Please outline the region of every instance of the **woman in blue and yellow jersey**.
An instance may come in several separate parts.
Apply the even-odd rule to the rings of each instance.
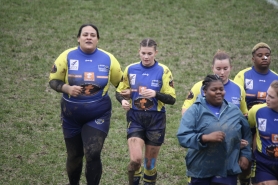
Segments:
[[[232,69],[230,56],[225,52],[220,50],[218,50],[214,56],[212,62],[212,69],[213,73],[218,75],[219,77],[223,79],[225,91],[226,91],[225,98],[227,101],[232,103],[238,106],[243,114],[247,115],[248,111],[246,106],[245,97],[245,92],[242,86],[239,85],[233,81],[229,79],[229,77],[231,70]],[[202,90],[202,81],[199,81],[192,87],[182,107],[182,114],[194,103],[200,93],[202,96],[204,93]]]
[[[98,185],[101,178],[102,173],[101,152],[104,142],[109,130],[111,111],[111,100],[107,93],[110,81],[116,88],[122,79],[122,72],[118,61],[113,55],[97,47],[99,39],[99,32],[96,26],[89,24],[85,24],[81,26],[77,35],[79,46],[64,51],[56,60],[52,68],[49,81],[50,87],[58,92],[62,93],[61,106],[62,127],[67,151],[67,160],[66,165],[69,181],[71,185],[78,184],[81,176],[83,160],[84,154],[86,159],[86,179],[88,185]]]
[[[229,102],[224,99],[225,91],[222,79],[216,75],[207,75],[202,83],[202,87],[204,92],[204,96],[198,96],[197,100],[188,109],[183,115],[180,124],[177,134],[177,137],[181,146],[188,149],[185,160],[187,169],[187,175],[189,178],[189,185],[237,185],[237,175],[241,173],[242,169],[247,169],[251,160],[251,151],[250,144],[241,149],[241,138],[251,143],[251,132],[247,120],[243,115],[237,106]]]
[[[271,70],[270,71],[271,57],[271,48],[265,43],[262,43],[262,42],[255,45],[252,50],[252,56],[253,66],[245,69],[241,71],[235,76],[234,81],[239,84],[243,87],[246,93],[246,99],[248,111],[253,105],[258,104],[265,103],[265,99],[267,94],[267,90],[272,81],[278,79],[278,74]]]
[[[141,41],[140,46],[139,53],[141,61],[130,65],[124,70],[123,80],[117,89],[116,97],[126,111],[127,109],[127,120],[128,124],[127,129],[127,137],[130,157],[130,161],[128,168],[129,185],[138,185],[142,175],[143,177],[144,185],[155,185],[157,176],[156,161],[160,148],[164,140],[165,135],[166,123],[165,104],[169,104],[174,105],[176,96],[173,84],[173,79],[171,71],[164,65],[155,60],[155,57],[157,53],[156,42],[151,39],[145,39]],[[144,172],[141,167],[143,147],[145,147]],[[124,96],[126,89],[130,89],[130,100],[126,100]]]
[[[278,80],[274,80],[271,84],[267,91],[266,99],[266,103],[262,104],[255,105],[249,110],[248,119],[250,126],[256,128],[256,136],[255,140],[257,148],[254,152],[254,161],[252,173],[252,184],[257,185],[261,185],[265,184],[270,185],[278,185]]]

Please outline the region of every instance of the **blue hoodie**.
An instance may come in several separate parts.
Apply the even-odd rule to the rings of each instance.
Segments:
[[[224,100],[220,110],[220,114],[218,118],[213,114],[207,106],[206,103],[205,97],[199,96],[195,103],[183,114],[177,134],[177,137],[181,146],[188,148],[186,157],[185,157],[187,169],[187,176],[198,178],[205,178],[215,176],[225,177],[229,175],[235,175],[242,172],[238,163],[239,158],[244,156],[251,162],[251,150],[250,146],[251,142],[251,133],[249,125],[246,119],[236,105],[231,104]],[[224,142],[215,142],[201,143],[200,141],[202,134],[209,134],[215,131],[222,131],[226,134]],[[250,143],[247,147],[240,149],[241,138],[246,140]]]

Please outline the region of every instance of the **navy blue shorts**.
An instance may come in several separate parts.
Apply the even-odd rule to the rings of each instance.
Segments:
[[[134,137],[138,137],[144,140],[146,145],[147,144],[159,146],[164,142],[166,126],[166,116],[165,112],[149,111],[141,111],[130,109],[127,113],[127,138]]]
[[[237,185],[237,175],[230,175],[232,176],[222,177],[218,176],[214,176],[209,178],[199,178],[189,177],[189,181],[191,181],[187,184],[190,185],[209,185],[213,184],[230,185]]]
[[[253,162],[252,174],[252,178],[251,179],[252,183],[257,183],[265,181],[274,180],[278,180],[278,159],[275,159],[277,158],[267,156],[261,153],[256,150],[254,153],[255,160]]]
[[[91,127],[95,128],[104,132],[108,134],[109,129],[110,125],[111,111],[111,100],[109,96],[105,96],[100,100],[96,102],[84,103],[76,103],[67,101],[62,98],[61,103],[61,108],[62,124],[64,136],[64,138],[70,138],[80,133],[83,126],[84,125],[86,124]]]

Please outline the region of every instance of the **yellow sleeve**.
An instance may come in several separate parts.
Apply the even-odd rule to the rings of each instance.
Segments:
[[[128,76],[128,69],[130,65],[126,67],[123,74],[123,78],[121,79],[123,79],[119,84],[116,90],[117,92],[121,92],[123,90],[130,89],[129,81]]]
[[[249,111],[248,114],[248,121],[251,128],[257,127],[256,116],[257,111],[261,108],[266,106],[266,103],[262,103],[264,104],[257,104],[253,106],[252,107]]]
[[[121,71],[121,67],[119,63],[115,57],[113,55],[109,54],[109,55],[111,59],[110,75],[110,82],[116,87],[118,86],[121,81],[123,74],[122,69]]]
[[[162,78],[163,82],[162,87],[160,91],[162,93],[170,95],[175,98],[176,98],[176,94],[175,93],[173,77],[171,72],[168,67],[162,64],[160,64],[163,68],[164,69],[164,73]]]
[[[60,54],[58,58],[55,61],[52,67],[52,69],[49,77],[49,81],[54,79],[59,80],[61,80],[68,84],[67,76],[68,74],[67,57],[68,53],[73,50],[77,48],[78,47],[74,47],[74,48],[69,49]]]
[[[248,112],[246,100],[246,93],[242,86],[238,84],[238,85],[240,88],[241,92],[241,96],[240,109],[243,114],[247,114]]]
[[[244,85],[244,73],[249,70],[251,70],[251,67],[250,67],[248,68],[247,68],[243,70],[242,70],[235,76],[234,81],[235,82],[243,87],[244,87],[245,83]]]
[[[185,100],[183,104],[182,109],[188,109],[196,100],[199,94],[201,93],[202,81],[200,81],[195,84],[194,85],[189,92],[186,99]]]

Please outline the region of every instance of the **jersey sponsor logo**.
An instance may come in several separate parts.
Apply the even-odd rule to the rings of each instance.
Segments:
[[[95,81],[95,79],[94,72],[84,72],[84,81]]]
[[[108,76],[97,76],[97,78],[104,79],[108,79]]]
[[[89,59],[85,59],[85,62],[93,62],[93,60]]]
[[[95,123],[99,125],[103,123],[104,123],[104,119],[97,119],[96,118]]]
[[[135,85],[136,79],[136,74],[129,74],[129,80],[131,85]]]
[[[258,118],[258,130],[262,131],[266,131],[267,121],[266,119],[262,118]]]
[[[266,94],[266,92],[262,92],[258,91],[257,96],[258,99],[266,99],[267,92]]]
[[[147,110],[151,109],[154,105],[153,101],[151,99],[139,97],[140,98],[135,99],[134,101],[134,105],[140,110]]]
[[[93,84],[83,84],[82,86],[81,84],[82,90],[81,94],[82,93],[84,95],[89,96],[94,95],[99,92],[101,88],[97,85]]]
[[[278,143],[278,134],[273,134],[271,136],[273,144],[274,143]]]
[[[266,82],[266,80],[259,79],[259,82]]]
[[[77,60],[72,60],[72,58],[69,62],[70,66],[69,65],[69,70],[78,70],[79,66],[79,61]]]
[[[236,97],[231,97],[231,101],[233,102],[230,102],[236,105],[240,104],[240,98]]]
[[[108,72],[109,71],[109,67],[104,65],[98,65],[98,71],[103,72]]]
[[[188,94],[186,99],[189,100],[193,99],[194,98],[194,94],[191,90]]]
[[[82,75],[68,74],[68,77],[73,78],[82,78]]]
[[[278,121],[278,119],[275,118],[274,121]]]
[[[245,83],[246,89],[251,89],[249,90],[253,89],[253,80],[251,79],[245,79]]]
[[[149,74],[148,73],[144,73],[141,75],[145,76],[149,76]]]
[[[161,87],[162,82],[159,80],[152,80],[151,85],[151,86],[156,87]]]
[[[55,63],[52,67],[51,72],[52,73],[56,73],[57,72],[57,68]]]
[[[142,95],[142,92],[146,89],[148,88],[144,86],[139,86],[139,95]]]

